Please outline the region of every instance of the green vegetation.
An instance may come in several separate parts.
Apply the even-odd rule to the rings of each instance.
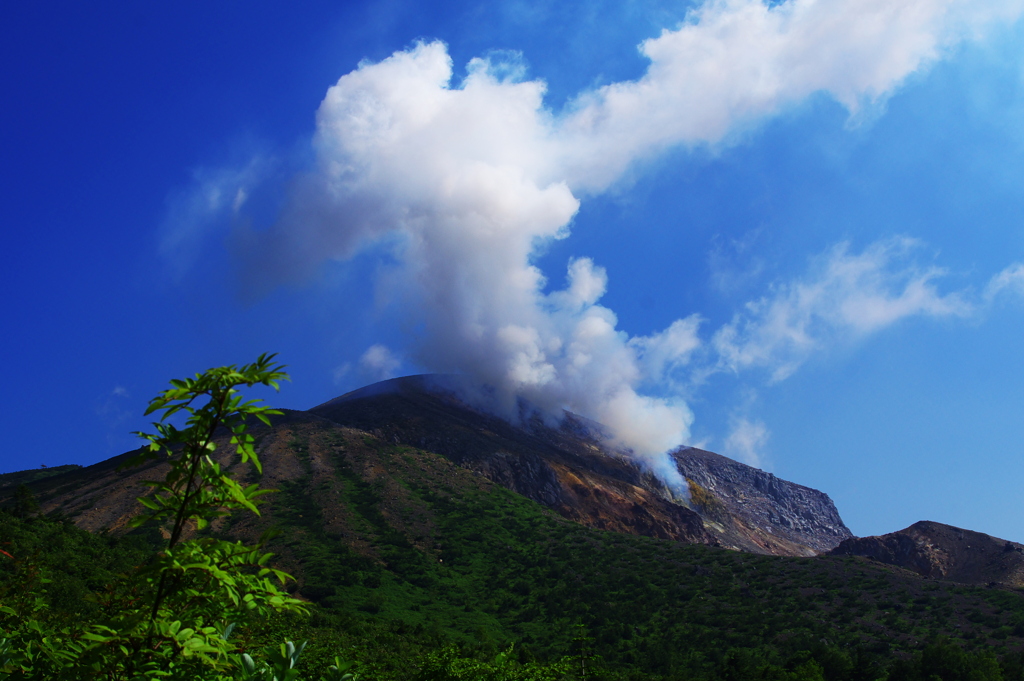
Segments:
[[[284,529],[278,551],[296,560],[300,594],[318,602],[322,634],[338,631],[381,678],[410,678],[411,663],[391,653],[394,638],[382,647],[361,632],[388,630],[412,652],[451,641],[466,655],[486,660],[513,642],[522,660],[554,661],[579,654],[575,624],[583,625],[606,678],[787,678],[821,667],[821,679],[878,679],[891,670],[905,678],[929,644],[959,651],[970,660],[987,658],[997,644],[1004,660],[1012,661],[1024,635],[1024,598],[1014,591],[965,587],[932,581],[855,558],[775,558],[591,530],[566,521],[534,503],[422,451],[380,443],[314,423],[305,430],[306,445],[334,464],[334,479],[307,475],[282,488],[269,507],[290,509],[277,516]],[[333,496],[351,514],[341,535],[328,521]],[[358,474],[370,470],[388,472],[373,479]]]
[[[173,387],[152,400],[146,413],[162,412],[154,434],[138,433],[151,444],[131,465],[164,454],[169,467],[163,481],[149,482],[155,493],[139,499],[147,511],[133,519],[133,526],[157,526],[167,535],[158,548],[125,575],[98,577],[95,570],[79,579],[71,579],[66,565],[49,563],[58,580],[45,575],[38,562],[45,551],[49,562],[53,552],[36,532],[33,553],[24,544],[4,553],[13,563],[0,606],[1,659],[0,673],[9,678],[112,679],[213,677],[236,666],[229,637],[236,624],[264,617],[271,612],[304,612],[302,602],[277,588],[290,577],[265,565],[272,555],[240,542],[198,534],[214,519],[242,509],[255,513],[259,497],[267,492],[255,484],[243,487],[223,471],[213,457],[216,433],[224,428],[242,461],[260,467],[246,419],[258,419],[269,425],[269,415],[281,413],[245,400],[236,387],[260,384],[275,387],[285,375],[269,356],[261,356],[254,364],[212,369],[191,379],[171,381]],[[45,586],[55,581],[69,587],[94,607],[60,607],[60,592]],[[27,489],[19,486],[13,516],[24,519],[34,510]],[[166,419],[180,412],[188,415],[181,429]],[[69,534],[42,525],[52,540]],[[99,563],[108,571],[109,561]]]
[[[1024,681],[1024,595],[1014,590],[971,587],[930,580],[853,557],[777,558],[597,531],[571,522],[434,454],[380,440],[321,420],[292,417],[249,435],[242,412],[260,406],[221,396],[228,408],[218,418],[242,459],[277,467],[278,493],[264,497],[257,485],[240,486],[208,455],[215,426],[207,415],[180,432],[162,424],[150,441],[170,456],[173,471],[147,500],[148,514],[127,535],[89,534],[65,518],[35,514],[26,493],[12,498],[0,525],[0,678],[304,679],[553,681],[563,679],[650,680]],[[151,410],[180,404],[201,387],[183,382],[157,400]],[[278,554],[270,561],[296,574],[296,582],[268,569],[267,549]],[[232,507],[245,512],[201,527]],[[278,533],[261,548],[257,538],[272,528]],[[261,357],[262,376],[279,370]],[[229,555],[246,557],[240,566],[224,560]],[[174,560],[189,545],[189,563]]]

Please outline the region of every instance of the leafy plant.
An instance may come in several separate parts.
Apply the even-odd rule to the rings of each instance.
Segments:
[[[267,656],[268,660],[259,666],[248,653],[243,653],[240,657],[240,665],[243,674],[238,678],[242,681],[296,681],[299,677],[299,672],[296,668],[300,657],[307,643],[297,646],[291,641],[286,641],[276,650],[272,650]]]
[[[87,623],[58,628],[46,616],[46,603],[33,593],[31,580],[26,581],[16,608],[0,604],[0,629],[6,644],[0,678],[195,678],[201,668],[213,679],[212,673],[229,670],[235,646],[227,639],[233,624],[276,611],[305,611],[304,604],[280,589],[291,577],[267,565],[273,554],[263,551],[263,542],[253,546],[199,534],[214,519],[240,510],[258,514],[259,498],[269,492],[255,484],[244,487],[227,474],[213,457],[218,433],[225,429],[238,456],[263,471],[248,427],[253,418],[270,425],[269,416],[282,413],[243,397],[238,387],[263,385],[275,388],[287,376],[272,355],[262,355],[252,364],[214,368],[192,378],[171,381],[172,387],[151,400],[145,414],[162,413],[153,433],[138,433],[150,446],[129,465],[164,456],[170,467],[163,480],[148,482],[155,494],[138,499],[147,510],[132,522],[136,527],[151,522],[166,532],[167,540],[160,551],[110,589],[101,608],[104,615]],[[182,428],[167,419],[181,412],[188,415]]]

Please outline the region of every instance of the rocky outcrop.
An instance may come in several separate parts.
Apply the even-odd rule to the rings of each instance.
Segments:
[[[903,530],[885,535],[847,539],[831,551],[829,555],[852,555],[866,557],[876,561],[905,568],[925,577],[971,584],[997,584],[1019,587],[1024,586],[1024,545],[980,533],[930,521],[921,521]]]
[[[705,518],[705,524],[714,528],[723,544],[742,550],[785,555],[813,555],[828,551],[852,535],[841,519],[831,499],[823,492],[783,480],[771,474],[714,453],[694,448],[684,448],[672,454],[679,469],[690,483],[692,501]]]

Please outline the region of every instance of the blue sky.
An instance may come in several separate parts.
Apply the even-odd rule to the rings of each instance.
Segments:
[[[553,409],[565,406],[611,423],[619,440],[658,470],[663,448],[681,442],[704,446],[829,493],[855,534],[878,534],[928,518],[1021,541],[1024,531],[1017,492],[1024,477],[1024,362],[1019,348],[1024,328],[1024,63],[1019,3],[784,2],[769,9],[749,0],[706,5],[662,2],[452,2],[443,4],[396,2],[305,3],[301,10],[254,3],[18,7],[7,11],[0,28],[5,104],[0,110],[0,191],[6,251],[3,349],[9,373],[0,416],[5,435],[0,470],[97,461],[130,448],[146,402],[169,378],[278,351],[294,377],[274,403],[304,409],[380,377],[425,371],[461,371]]]

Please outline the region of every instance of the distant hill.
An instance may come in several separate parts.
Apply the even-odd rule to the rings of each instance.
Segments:
[[[998,584],[1020,588],[1024,586],[1024,545],[977,532],[929,521],[921,521],[903,530],[880,536],[847,539],[829,553],[837,556],[848,555],[863,556],[879,562],[904,568],[928,578],[941,579],[970,584]]]

